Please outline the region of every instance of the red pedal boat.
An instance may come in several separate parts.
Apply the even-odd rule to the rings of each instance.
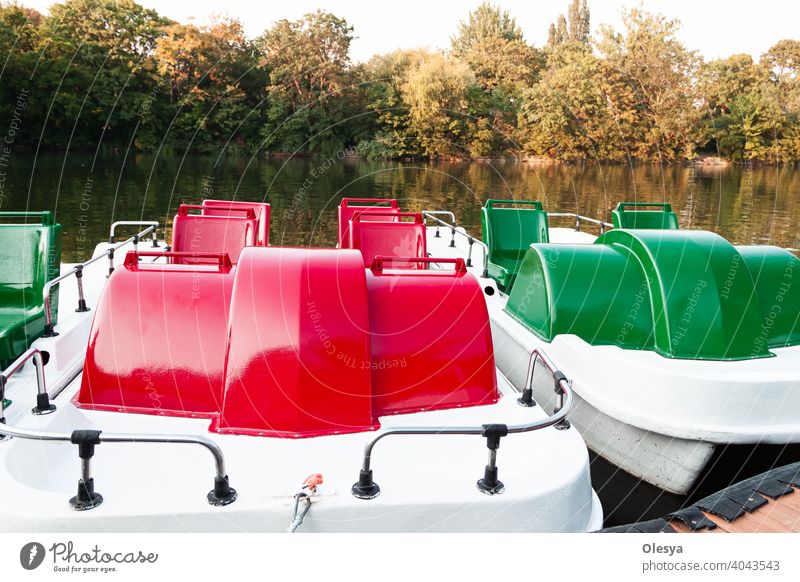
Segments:
[[[573,402],[569,380],[536,351],[549,370],[558,405],[552,415],[519,394],[495,368],[492,334],[482,288],[461,259],[428,258],[422,215],[402,212],[395,204],[377,208],[346,199],[340,208],[340,249],[268,247],[269,205],[206,200],[199,206],[182,205],[174,219],[171,248],[156,240],[146,249],[140,234],[124,242],[99,245],[93,259],[110,258],[110,271],[89,277],[93,263],[66,267],[69,274],[81,270],[82,300],[89,312],[52,324],[50,336],[37,339],[7,367],[0,381],[12,404],[5,408],[0,454],[7,470],[0,474],[0,486],[17,501],[0,510],[0,529],[21,531],[590,531],[601,527],[602,511],[590,484],[587,449],[580,435],[565,418]],[[53,362],[69,349],[81,364],[52,379]],[[62,278],[59,306],[63,315],[72,299]]]

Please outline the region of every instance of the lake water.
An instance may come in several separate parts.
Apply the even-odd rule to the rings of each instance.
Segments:
[[[549,211],[573,212],[610,221],[610,210],[621,200],[671,202],[683,228],[711,230],[738,244],[772,244],[795,249],[800,247],[800,170],[786,167],[722,168],[667,166],[532,165],[507,162],[481,163],[430,163],[374,162],[351,158],[278,159],[193,157],[107,154],[96,158],[90,154],[13,152],[0,172],[0,210],[54,210],[63,228],[63,260],[74,261],[88,258],[95,244],[108,236],[108,227],[113,220],[155,219],[168,226],[180,202],[198,203],[204,198],[266,201],[272,204],[271,245],[330,246],[336,243],[337,206],[341,197],[397,197],[406,210],[452,209],[460,223],[476,234],[480,234],[480,207],[487,198],[540,199]]]

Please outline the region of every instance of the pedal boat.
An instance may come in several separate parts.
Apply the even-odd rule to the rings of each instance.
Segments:
[[[540,202],[488,200],[482,210],[482,240],[457,227],[452,212],[426,211],[427,251],[436,256],[463,258],[483,289],[491,322],[497,367],[519,391],[531,383],[530,353],[543,349],[571,381],[577,402],[569,420],[579,429],[591,451],[593,481],[610,522],[625,523],[659,516],[741,479],[800,458],[800,260],[789,251],[772,246],[735,246],[712,232],[679,230],[677,219],[668,204],[619,204],[612,214],[613,224],[569,213],[546,213]],[[543,406],[550,407],[554,396],[545,381],[533,378],[533,398]],[[550,228],[549,219],[573,219],[576,228]],[[589,224],[599,237],[581,230]]]
[[[564,420],[574,401],[568,380],[552,366],[551,387],[561,403],[553,413],[518,403],[519,394],[495,367],[491,330],[481,288],[462,260],[435,259],[440,269],[425,268],[430,261],[378,256],[367,265],[359,249],[298,249],[267,247],[269,206],[206,201],[200,207],[181,207],[173,223],[171,249],[131,249],[95,289],[82,279],[93,319],[77,376],[57,390],[49,375],[56,352],[47,364],[21,368],[20,362],[61,347],[38,338],[0,377],[0,385],[14,403],[6,409],[0,445],[0,487],[14,502],[0,508],[0,529],[8,531],[283,531],[318,532],[482,531],[579,532],[601,528],[603,511],[591,487],[587,449],[579,433]],[[49,414],[30,412],[45,403]],[[536,352],[547,368],[551,364],[544,353]],[[108,252],[102,244],[94,256]]]

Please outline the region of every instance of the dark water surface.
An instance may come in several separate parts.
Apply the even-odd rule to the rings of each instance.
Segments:
[[[447,209],[454,211],[459,221],[477,235],[480,231],[480,207],[487,198],[541,199],[548,211],[574,212],[610,221],[610,210],[620,200],[663,201],[671,202],[683,228],[713,230],[737,244],[772,244],[795,249],[800,247],[800,170],[786,167],[718,168],[675,166],[538,166],[508,162],[486,163],[422,163],[374,162],[351,158],[275,159],[194,157],[108,154],[94,158],[92,154],[13,152],[0,170],[0,210],[54,210],[63,228],[64,261],[87,259],[96,243],[107,238],[109,225],[114,220],[154,219],[169,225],[180,202],[198,203],[204,198],[264,201],[272,203],[271,245],[330,246],[336,243],[337,206],[341,197],[397,197],[406,210]]]

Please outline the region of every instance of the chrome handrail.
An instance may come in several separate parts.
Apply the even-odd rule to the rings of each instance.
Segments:
[[[128,226],[132,225],[141,226],[154,226],[152,239],[153,243],[151,247],[155,248],[158,246],[157,241],[157,233],[155,229],[160,225],[157,221],[116,221],[111,224],[109,236],[109,244],[115,244],[115,231],[118,226]],[[142,236],[144,236],[148,233],[138,233]]]
[[[466,232],[463,228],[460,231],[454,220],[452,225],[432,215],[445,213],[452,216],[453,214],[448,211],[422,211],[423,217],[432,219],[439,224],[451,230],[451,247],[455,247],[455,235],[458,234],[467,238],[469,245],[468,255],[466,263],[468,267],[472,267],[471,253],[472,255],[472,245],[476,243],[482,247],[483,255],[483,271],[481,276],[484,278],[488,277],[488,258],[489,250],[487,245],[481,240],[474,237]]]
[[[481,426],[439,427],[393,427],[379,430],[366,444],[364,448],[362,466],[358,482],[353,485],[352,494],[358,498],[369,499],[376,497],[381,489],[372,481],[371,460],[375,444],[385,437],[395,435],[480,435],[491,439],[493,435],[497,440],[494,449],[489,444],[490,452],[488,469],[494,469],[496,478],[496,451],[500,437],[510,434],[529,432],[553,426],[560,428],[570,428],[566,417],[574,404],[574,397],[570,382],[566,378],[553,364],[546,354],[537,347],[531,352],[531,361],[541,360],[544,365],[553,375],[557,389],[557,404],[553,414],[544,419],[525,424],[509,425],[486,424]],[[532,390],[533,366],[529,366],[526,390]],[[535,403],[525,403],[524,396],[518,400],[521,405],[531,407]],[[497,430],[501,431],[498,435]]]
[[[69,501],[75,510],[90,509],[102,503],[102,496],[94,492],[94,483],[91,475],[90,460],[94,453],[94,445],[113,442],[122,443],[196,444],[204,447],[213,455],[216,472],[213,489],[208,495],[208,501],[213,505],[226,505],[233,502],[237,497],[236,491],[230,487],[226,470],[224,454],[218,444],[210,438],[199,435],[173,435],[118,433],[105,433],[100,430],[75,430],[70,433],[59,433],[19,428],[7,425],[3,413],[2,403],[8,378],[19,370],[27,359],[33,358],[37,368],[37,394],[47,394],[45,387],[44,362],[41,351],[32,347],[0,375],[0,435],[3,441],[13,438],[54,442],[70,442],[79,446],[79,453],[82,463],[82,476],[79,482],[78,495]]]
[[[52,337],[59,334],[54,331],[50,302],[50,295],[53,287],[69,277],[75,275],[77,281],[79,298],[77,312],[85,312],[90,310],[85,301],[82,278],[84,268],[104,258],[108,258],[110,262],[109,272],[113,271],[113,265],[114,251],[132,242],[136,246],[141,238],[152,232],[154,246],[158,247],[156,231],[159,223],[154,221],[141,222],[135,221],[120,221],[112,224],[109,244],[114,244],[114,232],[117,225],[124,225],[133,224],[149,226],[135,235],[109,248],[104,252],[74,267],[70,270],[46,282],[43,288],[43,296],[45,311],[45,324],[43,337]]]
[[[613,228],[613,224],[605,222],[601,220],[580,215],[576,213],[547,212],[548,217],[570,217],[575,219],[575,230],[580,232],[581,223],[586,222],[600,226],[600,234],[603,234],[607,228]]]
[[[198,435],[175,435],[112,433],[105,433],[100,430],[99,442],[136,443],[187,444],[198,444],[209,450],[214,458],[216,477],[222,477],[226,476],[224,455],[218,444],[210,438]],[[72,433],[57,433],[19,428],[2,423],[0,427],[0,434],[8,438],[16,438],[56,442],[72,442]]]

